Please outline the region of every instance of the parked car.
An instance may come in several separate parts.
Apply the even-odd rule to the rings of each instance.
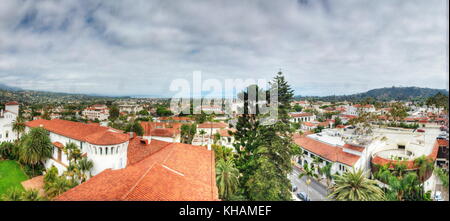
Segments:
[[[436,191],[434,198],[435,201],[444,201],[442,198],[441,192],[440,191]]]
[[[297,193],[297,196],[300,200],[305,201],[310,201],[310,199],[305,192],[301,192]]]
[[[425,132],[425,130],[423,129],[417,129],[417,132]]]
[[[298,190],[297,186],[293,185],[292,188],[292,192],[296,192]]]

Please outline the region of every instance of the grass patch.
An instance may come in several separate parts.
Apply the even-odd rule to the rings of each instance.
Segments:
[[[17,187],[15,188],[23,189],[21,182],[22,182],[28,179],[27,175],[23,172],[20,166],[17,162],[10,160],[2,160],[4,161],[0,161],[0,196],[2,195],[10,188]]]

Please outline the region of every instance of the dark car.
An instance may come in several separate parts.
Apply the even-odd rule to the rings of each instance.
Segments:
[[[425,132],[425,130],[421,129],[417,129],[417,132]]]
[[[306,193],[302,192],[298,192],[300,193],[297,193],[297,196],[300,200],[305,201],[310,201],[310,200]]]

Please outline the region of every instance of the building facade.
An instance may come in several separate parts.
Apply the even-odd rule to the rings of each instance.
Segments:
[[[15,102],[9,102],[5,104],[5,108],[4,110],[0,110],[0,143],[3,142],[12,142],[18,139],[17,134],[17,133],[13,131],[13,124],[16,120],[19,114],[19,103]]]

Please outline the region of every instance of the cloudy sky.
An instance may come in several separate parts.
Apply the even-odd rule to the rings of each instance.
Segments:
[[[114,95],[142,95],[165,96],[169,94],[169,85],[174,78],[192,80],[192,71],[202,71],[203,79],[271,78],[281,69],[298,95],[313,95],[349,94],[380,87],[401,86],[415,86],[448,89],[448,0],[382,0],[378,1],[348,0],[282,0],[278,1],[238,0],[180,0],[86,1],[82,0],[52,1],[41,1],[1,0],[0,9],[0,83],[27,89]]]

